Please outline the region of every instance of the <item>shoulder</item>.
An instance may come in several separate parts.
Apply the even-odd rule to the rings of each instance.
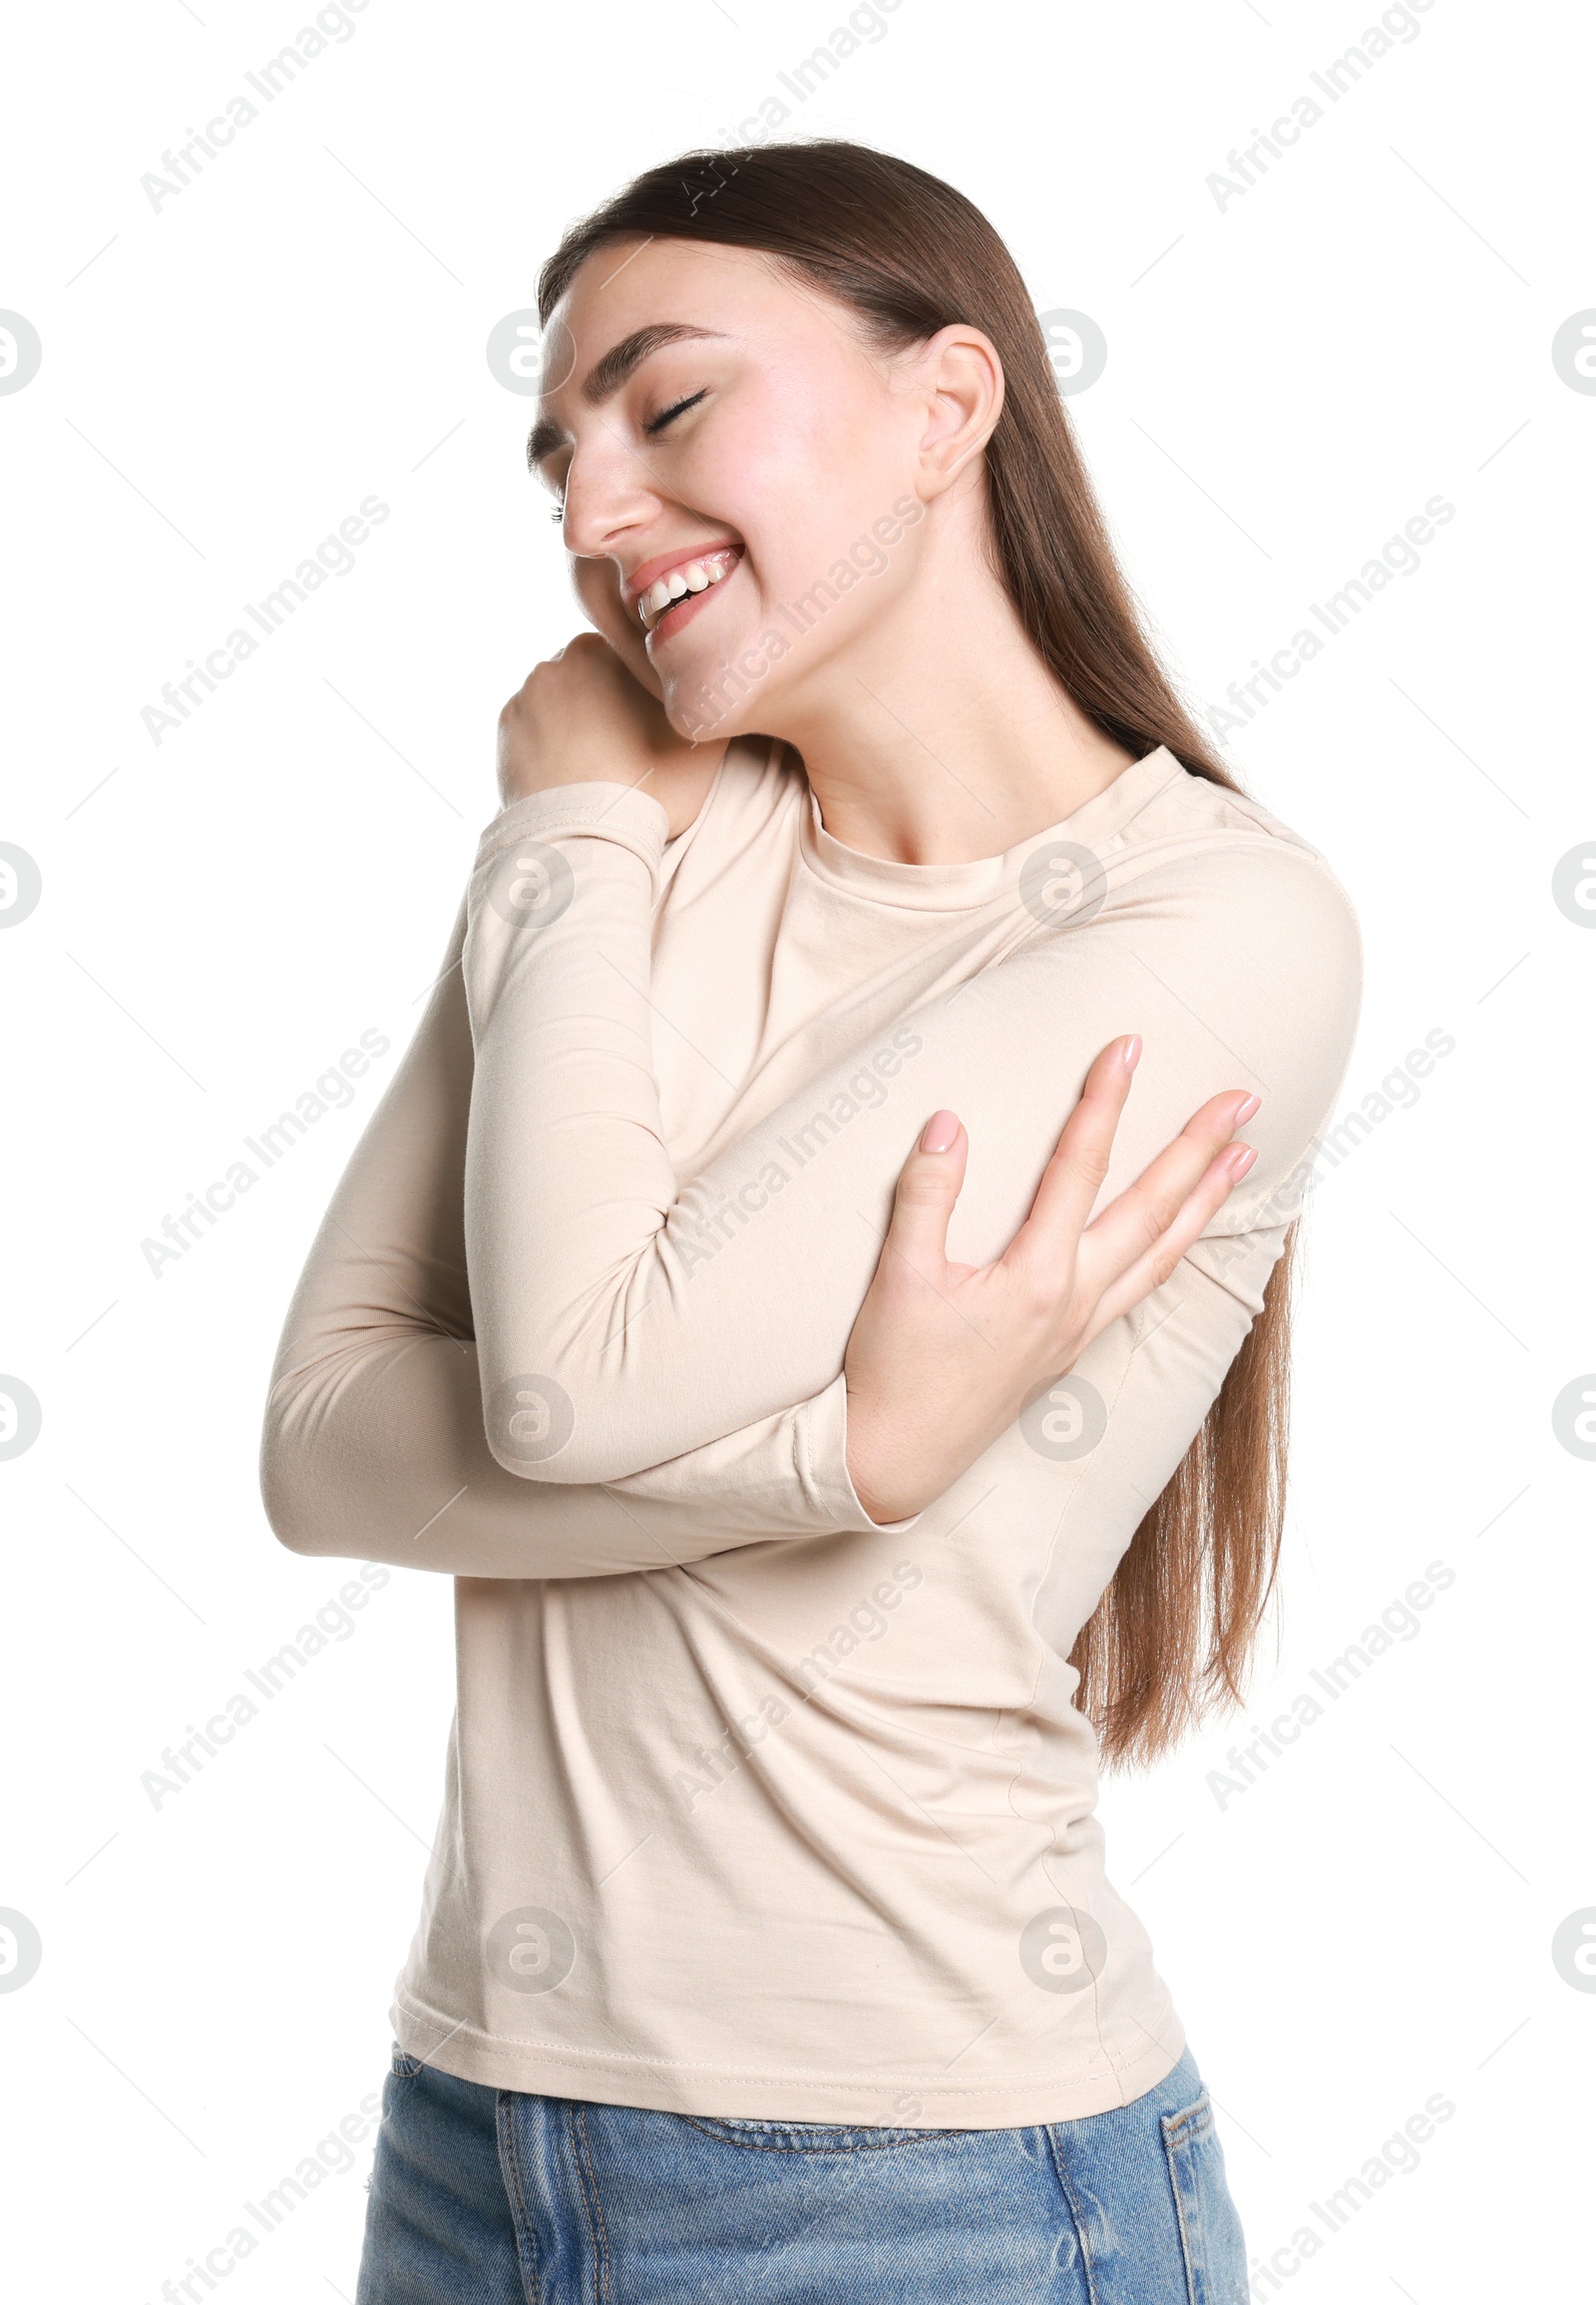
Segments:
[[[1247,1130],[1261,1157],[1246,1189],[1251,1199],[1269,1192],[1300,1156],[1339,1088],[1355,1043],[1364,985],[1362,940],[1354,905],[1325,855],[1257,800],[1189,772],[1167,754],[1144,763],[1117,795],[1110,789],[1022,858],[1017,893],[1041,929],[1028,925],[1014,982],[1043,1030],[1068,1042],[1068,1026],[1089,1015],[1102,1043],[1116,1030],[1138,1030],[1145,1040],[1137,1093],[1174,1126],[1212,1093],[1247,1084],[1264,1094],[1264,1109]]]
[[[1192,959],[1224,960],[1260,988],[1286,998],[1293,987],[1315,989],[1314,1008],[1357,1006],[1362,987],[1363,946],[1357,910],[1327,856],[1259,800],[1190,772],[1164,753],[1170,773],[1101,844],[1105,920],[1179,926],[1190,940]]]
[[[808,783],[797,757],[781,740],[763,736],[735,736],[726,742],[721,763],[701,820],[717,820],[720,825],[750,828],[795,809],[800,799],[808,799]]]
[[[753,852],[789,845],[796,840],[801,807],[807,804],[809,784],[791,752],[778,740],[760,736],[736,736],[726,743],[720,764],[696,820],[664,850],[668,877],[694,882]]]

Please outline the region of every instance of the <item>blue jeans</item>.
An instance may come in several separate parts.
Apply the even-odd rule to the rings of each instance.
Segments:
[[[933,2131],[684,2115],[501,2090],[456,2079],[395,2051],[376,2146],[357,2305],[1248,2305],[1244,2245],[1207,2095],[1188,2051],[1163,2083],[1121,2109],[1041,2126]]]

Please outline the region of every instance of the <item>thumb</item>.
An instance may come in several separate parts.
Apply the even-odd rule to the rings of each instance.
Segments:
[[[969,1139],[957,1115],[946,1109],[934,1113],[899,1175],[884,1256],[891,1261],[902,1260],[927,1279],[939,1276],[945,1264],[948,1226],[965,1179]]]

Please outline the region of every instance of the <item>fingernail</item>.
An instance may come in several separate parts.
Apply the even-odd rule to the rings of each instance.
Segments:
[[[1129,1070],[1133,1069],[1139,1058],[1142,1046],[1141,1036],[1137,1033],[1128,1036],[1121,1048],[1120,1060],[1124,1069]]]
[[[1241,1126],[1260,1108],[1261,1100],[1258,1095],[1254,1094],[1247,1099],[1234,1116],[1233,1126]]]
[[[947,1110],[939,1110],[927,1123],[922,1136],[920,1149],[934,1154],[951,1148],[957,1136],[959,1125],[958,1116]]]
[[[1249,1146],[1233,1149],[1230,1165],[1230,1173],[1233,1181],[1237,1181],[1246,1174],[1257,1158],[1256,1148]]]

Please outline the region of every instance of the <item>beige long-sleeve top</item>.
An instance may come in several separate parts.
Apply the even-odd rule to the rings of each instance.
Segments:
[[[404,2050],[482,2084],[705,2114],[974,2128],[1070,2118],[1129,2101],[1173,2067],[1184,2039],[1141,1926],[1105,1878],[1092,1731],[1073,1706],[1068,1653],[1141,1518],[1188,1448],[1260,1305],[1350,1053],[1362,980],[1357,921],[1324,859],[1264,809],[1153,752],[1049,832],[980,862],[916,868],[855,853],[827,834],[805,779],[776,745],[734,741],[694,826],[672,842],[659,804],[619,785],[570,785],[515,803],[489,824],[429,1008],[335,1195],[290,1308],[271,1386],[261,1468],[268,1517],[285,1544],[454,1574],[459,1682],[439,1836],[391,2019]],[[843,1351],[878,1258],[897,1172],[934,1109],[958,1110],[973,1147],[949,1255],[986,1262],[1011,1238],[1096,1051],[1129,1029],[1145,1043],[1102,1201],[1119,1191],[1210,1094],[1256,1088],[1258,1161],[1167,1284],[1111,1329],[931,1507],[888,1528],[870,1522],[847,1476]]]

